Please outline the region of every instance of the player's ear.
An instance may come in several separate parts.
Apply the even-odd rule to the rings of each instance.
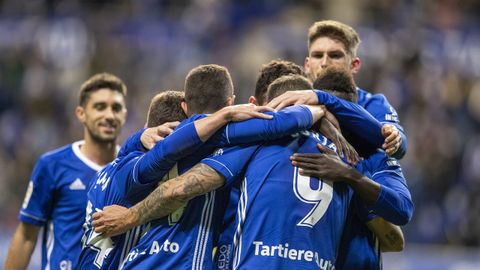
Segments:
[[[351,69],[353,74],[355,74],[360,70],[361,66],[361,62],[360,58],[356,57],[352,60],[351,65]]]
[[[83,107],[81,106],[77,106],[75,110],[75,113],[77,118],[81,123],[85,123],[85,111]]]
[[[253,104],[258,106],[259,105],[258,102],[254,96],[250,96],[248,100],[249,103]]]
[[[309,58],[308,56],[307,56],[304,61],[304,69],[306,74],[309,74],[310,73]]]
[[[234,105],[235,101],[235,97],[237,96],[233,95],[227,99],[227,106],[231,106]]]
[[[188,113],[188,104],[187,106],[186,102],[182,101],[181,104],[182,109],[186,115],[190,115]]]

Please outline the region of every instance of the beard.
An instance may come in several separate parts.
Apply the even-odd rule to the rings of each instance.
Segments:
[[[114,143],[115,143],[119,132],[113,133],[115,134],[105,136],[101,134],[101,133],[98,129],[96,130],[87,126],[87,131],[89,135],[92,139],[94,141],[101,144]]]

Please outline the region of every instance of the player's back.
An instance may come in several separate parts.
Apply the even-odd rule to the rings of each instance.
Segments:
[[[218,202],[226,202],[229,193],[219,189],[197,197],[191,200],[183,207],[166,217],[152,221],[148,225],[148,230],[141,238],[138,244],[132,248],[125,261],[124,269],[135,269],[139,268],[150,269],[208,269],[212,267],[213,232],[217,230],[217,220],[222,220],[224,207]],[[173,178],[185,172],[215,150],[215,145],[205,144],[192,155],[180,160],[171,172],[168,178]],[[186,120],[182,125],[205,116],[197,115]]]
[[[295,153],[306,153],[317,152],[316,143],[327,144],[327,140],[315,133],[302,133],[293,138],[287,138],[266,144],[259,149],[250,161],[241,190],[237,219],[237,228],[234,239],[233,269],[252,269],[260,267],[266,269],[333,269],[337,251],[346,217],[351,191],[345,184],[320,180],[300,175],[297,169],[291,165],[289,157]]]
[[[128,244],[136,243],[140,237],[144,226],[136,227],[124,234],[110,238],[106,238],[94,232],[92,225],[92,215],[106,206],[114,204],[130,207],[143,198],[154,188],[155,184],[143,185],[136,183],[127,181],[127,174],[132,173],[132,169],[136,161],[142,156],[142,152],[137,151],[116,159],[99,172],[93,182],[88,193],[88,201],[86,207],[86,214],[84,226],[83,248],[78,263],[78,269],[117,269],[119,264],[123,261],[129,251]]]
[[[91,180],[95,174],[101,167],[86,158],[80,151],[80,145],[84,142],[80,141],[47,153],[40,158],[34,170],[27,194],[19,216],[21,221],[40,226],[44,226],[42,245],[42,264],[43,268],[49,267],[53,269],[64,267],[73,267],[80,253],[80,241],[82,234],[81,228],[85,215],[86,193]]]

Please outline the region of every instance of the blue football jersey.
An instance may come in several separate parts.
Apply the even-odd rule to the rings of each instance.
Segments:
[[[80,151],[80,146],[85,142],[79,141],[74,143],[44,154],[39,159],[34,168],[25,198],[18,218],[23,222],[43,227],[42,252],[42,269],[72,269],[79,256],[81,249],[82,225],[85,218],[85,207],[87,203],[87,191],[91,180],[102,167],[90,160]]]
[[[334,266],[352,192],[345,183],[337,183],[300,175],[289,159],[295,153],[303,153],[318,152],[316,143],[332,146],[324,137],[316,133],[302,132],[293,137],[287,138],[264,144],[254,152],[247,164],[226,154],[206,159],[202,161],[224,175],[228,181],[231,172],[242,172],[238,167],[246,167],[237,211],[236,228],[232,247],[220,245],[217,249],[223,262],[216,264],[224,269],[290,269],[334,269]]]
[[[78,268],[107,269],[117,268],[122,265],[126,268],[135,267],[139,264],[146,268],[164,266],[168,269],[183,260],[183,255],[191,259],[190,264],[201,265],[205,262],[211,263],[212,237],[213,237],[212,214],[223,210],[212,210],[214,206],[218,207],[222,205],[214,202],[225,200],[222,196],[228,196],[228,192],[222,192],[217,196],[213,192],[195,199],[193,204],[188,205],[165,218],[153,222],[147,226],[142,226],[117,237],[105,238],[95,233],[91,225],[91,215],[105,206],[115,204],[130,207],[147,196],[168,171],[168,178],[173,178],[189,169],[203,158],[213,152],[217,146],[244,141],[254,141],[286,134],[311,127],[312,119],[310,111],[302,106],[295,106],[274,114],[274,120],[253,119],[240,123],[231,123],[217,133],[203,146],[195,130],[193,121],[203,118],[206,115],[196,115],[184,121],[176,128],[175,132],[146,153],[138,151],[129,154],[121,150],[122,156],[100,172],[89,193],[89,204],[87,208],[86,227],[84,246]],[[124,147],[131,149],[141,148],[139,143],[140,133],[136,133]],[[182,218],[184,210],[188,218]],[[195,152],[194,156],[183,158]],[[181,159],[176,168],[173,166]],[[208,249],[211,254],[205,255]],[[162,253],[167,253],[170,257]]]
[[[336,265],[336,269],[382,269],[380,246],[377,238],[367,227],[365,223],[376,217],[378,213],[366,206],[360,198],[355,195],[348,213],[347,221],[348,226],[345,227],[339,252]],[[395,158],[389,157],[383,151],[379,150],[377,152],[361,162],[357,165],[357,169],[369,178],[382,185],[382,189],[389,189],[396,193],[400,205],[405,205],[408,210],[398,212],[407,212],[411,215],[413,211],[413,206],[408,188],[400,166],[398,162]],[[393,223],[399,222],[397,211],[390,211],[387,215],[381,211],[385,215],[384,219],[388,220]],[[379,202],[383,199],[380,194]]]
[[[144,225],[134,228],[124,234],[110,238],[105,237],[95,232],[91,224],[91,216],[106,206],[114,204],[130,207],[142,200],[156,187],[158,183],[171,169],[177,160],[195,150],[201,143],[193,123],[187,123],[180,127],[171,135],[164,140],[156,144],[152,150],[146,153],[139,151],[124,154],[112,162],[99,172],[88,193],[88,200],[84,228],[85,232],[82,240],[83,244],[82,251],[78,263],[78,269],[118,269],[126,257],[131,247],[135,245],[144,231]]]

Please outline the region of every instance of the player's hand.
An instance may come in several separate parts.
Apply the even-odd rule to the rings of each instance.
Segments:
[[[299,172],[301,175],[317,177],[317,178],[322,179],[333,181],[343,181],[345,176],[352,168],[348,165],[343,162],[334,151],[322,145],[317,144],[318,149],[324,153],[296,153],[290,157],[293,166],[299,167]]]
[[[318,105],[318,98],[316,94],[313,90],[298,90],[296,91],[288,91],[270,101],[266,106],[270,107],[276,110],[280,110],[285,107],[292,105],[304,104],[307,105]]]
[[[305,105],[305,107],[309,109],[312,115],[312,123],[314,124],[322,119],[326,115],[327,111],[324,105]]]
[[[223,108],[221,113],[225,113],[225,116],[228,122],[237,122],[247,120],[253,118],[270,119],[274,116],[263,113],[263,112],[272,111],[274,110],[269,107],[265,106],[257,106],[253,104],[244,104],[238,105],[230,106]]]
[[[106,237],[110,237],[122,234],[134,227],[134,216],[132,212],[127,208],[117,205],[103,207],[103,211],[100,211],[93,214],[92,219],[92,227],[94,228],[95,232],[100,233]]]
[[[402,142],[402,138],[400,133],[396,126],[389,124],[384,124],[382,127],[382,134],[385,138],[385,140],[382,146],[382,147],[386,152],[388,155],[392,156],[399,148]]]
[[[176,127],[177,126],[178,126],[180,122],[176,121],[174,122],[168,122],[158,126],[150,128],[147,128],[142,134],[140,138],[140,140],[142,144],[145,148],[149,150],[154,147],[156,143],[162,140],[167,136],[171,134]]]
[[[360,159],[359,155],[353,146],[346,140],[338,129],[325,118],[320,121],[320,132],[323,134],[335,144],[337,148],[337,152],[340,157],[345,157],[350,164],[355,165]]]

